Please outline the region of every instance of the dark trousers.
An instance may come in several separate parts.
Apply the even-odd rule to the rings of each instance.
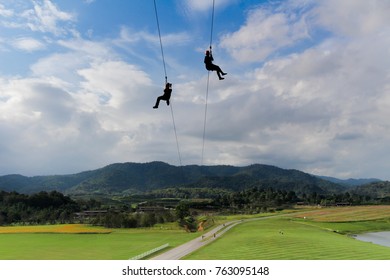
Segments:
[[[221,75],[223,72],[219,66],[214,64],[209,64],[211,65],[207,65],[206,68],[207,70],[212,71],[216,71],[218,76],[221,77]]]
[[[156,101],[155,107],[158,107],[161,100],[163,100],[167,102],[167,105],[169,105],[169,97],[162,95],[163,96],[159,96]]]

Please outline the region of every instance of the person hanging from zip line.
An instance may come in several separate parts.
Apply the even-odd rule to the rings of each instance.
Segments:
[[[205,55],[204,61],[206,69],[209,71],[216,71],[220,81],[221,80],[225,79],[222,76],[226,75],[228,73],[224,73],[219,66],[212,63],[214,59],[213,58],[211,51],[211,47],[210,46],[210,50],[206,50]]]
[[[172,91],[172,84],[167,82],[165,86],[164,93],[162,96],[160,96],[157,98],[155,106],[152,108],[157,109],[161,100],[167,101],[166,102],[168,107],[170,103],[170,99]]]

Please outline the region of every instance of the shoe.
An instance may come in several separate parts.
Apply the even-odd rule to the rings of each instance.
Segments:
[[[224,80],[224,78],[223,77],[219,77],[219,80]]]
[[[223,76],[228,74],[226,73],[222,73]]]
[[[153,109],[157,109],[159,107],[155,106],[154,105]]]

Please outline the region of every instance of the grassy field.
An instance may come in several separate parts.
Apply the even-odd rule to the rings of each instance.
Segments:
[[[321,259],[330,259],[334,260],[343,259],[383,259],[390,260],[390,248],[359,241],[347,235],[360,232],[390,230],[390,206],[365,206],[363,207],[352,207],[313,209],[306,209],[299,212],[283,212],[284,216],[277,215],[271,218],[261,219],[268,215],[246,216],[231,216],[215,217],[216,225],[229,221],[257,217],[257,221],[247,221],[233,228],[221,238],[185,258],[189,259],[274,259],[278,260],[289,259],[310,260]],[[171,249],[198,236],[202,233],[189,234],[178,228],[176,224],[158,226],[150,229],[108,229],[83,225],[18,226],[8,227],[0,227],[0,259],[23,260],[33,259],[38,260],[107,260],[128,259],[134,256],[168,243]]]
[[[49,226],[0,227],[0,259],[5,260],[105,260],[111,260],[128,259],[144,252],[155,248],[167,243],[169,243],[171,248],[197,237],[201,233],[190,234],[178,229],[162,229],[158,228],[148,229],[112,229],[108,230],[102,228],[79,225],[67,225]]]
[[[365,221],[385,219],[390,219],[390,205],[381,205],[379,206],[364,206],[342,207],[338,207],[318,209],[313,211],[305,211],[300,213],[294,216],[300,218],[305,218],[308,220],[319,222],[342,222]]]
[[[248,259],[305,260],[328,259],[333,260],[346,259],[351,260],[358,259],[369,260],[381,259],[390,260],[390,248],[356,240],[345,234],[358,232],[382,230],[390,230],[390,207],[355,207],[323,209],[297,214],[286,217],[278,217],[242,223],[228,232],[221,238],[201,249],[186,257],[186,259]]]

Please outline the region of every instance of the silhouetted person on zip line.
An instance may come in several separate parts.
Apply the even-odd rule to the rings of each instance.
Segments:
[[[224,73],[219,66],[212,63],[214,59],[213,58],[211,51],[211,48],[210,50],[206,50],[205,55],[204,61],[206,69],[209,71],[216,71],[220,81],[221,80],[225,79],[222,76],[226,75],[228,73]]]
[[[170,99],[172,90],[172,84],[170,83],[166,83],[164,91],[164,94],[161,96],[160,96],[157,98],[155,106],[152,108],[157,109],[161,100],[167,101],[166,102],[168,107],[170,103]]]

